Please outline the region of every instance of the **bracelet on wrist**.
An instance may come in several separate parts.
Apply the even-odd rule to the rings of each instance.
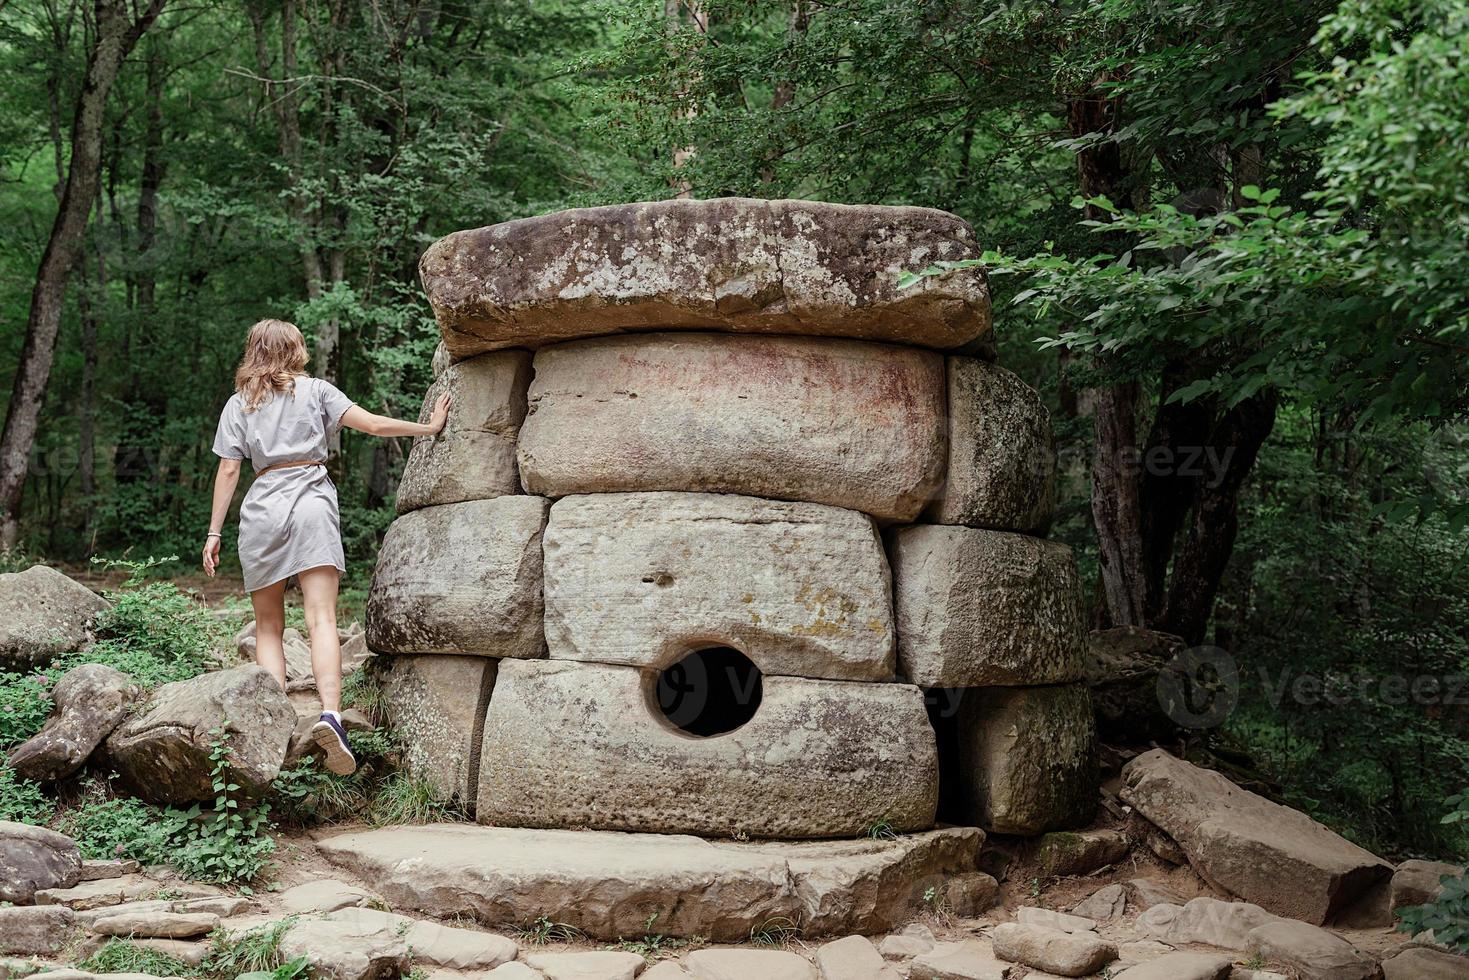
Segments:
[[[222,532],[212,531],[206,532],[206,538],[211,537],[217,537],[222,539]]]

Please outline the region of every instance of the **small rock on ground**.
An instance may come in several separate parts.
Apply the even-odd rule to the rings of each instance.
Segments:
[[[397,936],[411,948],[416,961],[428,965],[459,970],[486,970],[516,959],[520,950],[514,941],[496,934],[452,927],[429,921],[415,919],[375,909],[352,907],[338,910],[326,917],[330,921],[350,923],[367,935],[375,931]]]
[[[220,917],[212,913],[182,913],[159,910],[149,912],[125,913],[96,918],[91,925],[92,931],[105,936],[121,937],[160,938],[181,939],[204,935],[219,927]]]
[[[1017,922],[1028,925],[1034,925],[1069,933],[1095,932],[1096,922],[1088,918],[1035,907],[1020,907],[1015,910],[1015,918]]]
[[[1099,889],[1072,909],[1072,914],[1099,922],[1107,922],[1123,914],[1126,902],[1126,891],[1124,886],[1114,882]]]
[[[139,873],[140,865],[138,861],[130,859],[94,859],[92,860],[83,860],[78,882],[98,881],[118,878]]]
[[[280,956],[287,962],[304,956],[311,965],[316,975],[325,980],[375,980],[379,978],[405,976],[412,968],[413,955],[403,937],[386,932],[361,928],[352,923],[323,920],[300,920],[282,935],[279,947]]]
[[[1469,958],[1438,950],[1424,947],[1417,947],[1404,950],[1381,963],[1385,980],[1460,980],[1469,975]]]
[[[62,907],[22,906],[18,907],[0,907],[0,954],[42,955],[51,953],[61,948],[71,937],[76,918],[70,910]]]
[[[81,859],[77,844],[69,837],[47,829],[22,823],[0,820],[0,901],[23,905],[32,904],[38,891],[67,887],[76,884],[80,877]]]
[[[614,951],[595,951],[597,952],[539,954],[530,956],[528,962],[530,966],[542,972],[548,980],[634,980],[646,962],[637,954]]]
[[[1116,958],[1117,953],[1114,946],[1089,933],[1068,933],[1042,926],[1019,923],[1005,923],[995,928],[991,938],[996,956],[1063,976],[1078,977],[1096,972],[1106,963]]]
[[[880,954],[887,960],[901,960],[908,959],[931,952],[936,944],[932,938],[902,934],[888,936],[881,940],[878,947]]]
[[[273,904],[283,914],[300,914],[314,912],[328,913],[351,907],[385,907],[385,903],[381,897],[372,892],[347,883],[331,879],[313,881],[284,890],[275,897]]]
[[[900,980],[898,973],[889,966],[879,951],[865,936],[850,936],[824,945],[816,952],[816,965],[823,980]]]
[[[132,945],[164,954],[179,960],[190,966],[199,967],[208,956],[210,949],[209,942],[192,942],[175,939],[141,938],[131,940]]]
[[[1378,974],[1378,966],[1374,959],[1344,939],[1326,930],[1308,923],[1287,919],[1278,919],[1250,930],[1247,951],[1285,966],[1304,980],[1365,980]]]
[[[1129,850],[1128,838],[1116,830],[1098,829],[1072,832],[1054,832],[1043,835],[1037,843],[1037,860],[1047,876],[1075,876],[1084,875],[1120,860]]]
[[[85,911],[142,899],[151,899],[162,891],[186,898],[220,896],[225,893],[217,887],[172,881],[166,886],[153,879],[142,876],[125,876],[120,878],[83,882],[72,887],[37,891],[35,899],[36,905],[63,905],[75,911]]]
[[[1132,967],[1118,975],[1119,980],[1198,980],[1225,980],[1232,972],[1232,959],[1227,956],[1188,952],[1172,952],[1146,963]]]

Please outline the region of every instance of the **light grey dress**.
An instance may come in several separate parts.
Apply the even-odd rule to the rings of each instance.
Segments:
[[[345,572],[336,490],[325,466],[296,466],[258,475],[241,504],[238,548],[247,593],[263,588],[310,568],[330,565]],[[242,394],[233,394],[221,414],[212,451],[224,459],[249,460],[256,471],[277,463],[327,459],[329,435],[339,427],[343,416],[355,403],[325,380],[302,376],[296,380],[294,394],[277,392],[254,411],[246,414]]]

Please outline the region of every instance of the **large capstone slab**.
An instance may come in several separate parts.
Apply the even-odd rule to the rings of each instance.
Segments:
[[[947,828],[885,840],[738,843],[683,836],[564,830],[534,830],[445,824],[419,827],[395,827],[346,834],[318,842],[327,859],[359,876],[395,908],[423,912],[442,919],[471,918],[491,927],[517,927],[543,916],[605,941],[644,933],[654,914],[659,933],[674,937],[703,937],[716,942],[746,942],[756,927],[781,920],[801,925],[803,937],[879,933],[896,929],[921,907],[929,887],[939,894],[948,878],[974,872],[984,834],[975,828]]]
[[[971,687],[1056,684],[1082,678],[1085,631],[1075,559],[1066,545],[1020,534],[941,525],[915,525],[896,529],[890,536],[900,672],[911,681],[925,687]]]
[[[948,424],[949,461],[946,478],[924,518],[934,523],[1025,531],[1042,531],[1050,524],[1055,500],[1056,460],[1050,416],[1038,393],[1012,373],[984,360],[956,356],[947,358]]]
[[[958,752],[955,776],[966,812],[989,832],[1024,835],[1084,826],[1095,810],[1098,784],[1095,732],[1088,693],[1083,684],[1023,688],[990,688],[961,691],[957,709]]]
[[[427,423],[440,396],[448,395],[453,401],[446,425],[438,435],[415,439],[397,494],[397,511],[403,513],[427,506],[518,494],[520,487],[515,455],[515,439],[526,412],[526,396],[531,374],[531,355],[525,351],[508,351],[484,355],[446,367],[428,390],[419,417],[420,423]]]
[[[400,516],[391,524],[382,544],[367,603],[366,630],[369,648],[384,653],[465,654],[498,657],[544,657],[541,538],[549,503],[544,498],[516,495],[423,508]]]
[[[947,349],[968,345],[993,353],[989,294],[981,269],[957,270],[899,289],[900,275],[938,262],[978,258],[980,251],[968,224],[947,212],[915,207],[854,206],[803,201],[724,198],[711,200],[669,200],[563,211],[450,234],[430,247],[420,261],[421,278],[450,353],[457,358],[506,347],[536,347],[564,340],[631,330],[682,328],[847,337]]]
[[[860,836],[882,822],[900,832],[929,828],[934,822],[938,783],[936,747],[919,689],[907,685],[854,683],[771,676],[763,679],[761,702],[752,719],[730,734],[696,739],[674,728],[658,709],[650,677],[635,668],[553,661],[502,661],[485,725],[478,805],[480,822],[514,827],[582,827],[598,829],[801,838]]]
[[[590,340],[543,349],[535,357],[529,414],[521,430],[518,447],[521,477],[528,492],[550,496],[617,491],[712,491],[828,504],[894,520],[912,520],[929,501],[943,473],[946,439],[943,360],[935,353],[851,341],[697,333],[643,335]]]
[[[398,655],[372,658],[373,678],[378,682],[387,723],[403,742],[401,757],[405,770],[431,789],[438,800],[455,802],[472,810],[477,789],[479,737],[496,674],[495,659],[449,655]]]
[[[885,680],[893,675],[893,625],[886,555],[869,516],[824,505],[775,501],[735,495],[659,492],[578,495],[554,503],[544,538],[546,635],[551,658],[661,668],[695,647],[722,644],[740,649],[765,673],[834,679]]]

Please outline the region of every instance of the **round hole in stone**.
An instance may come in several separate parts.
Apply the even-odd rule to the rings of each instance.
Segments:
[[[753,718],[763,699],[763,677],[758,667],[740,651],[730,647],[711,647],[692,651],[660,672],[656,686],[656,704],[668,722],[689,735],[702,738],[724,734],[740,728]]]

